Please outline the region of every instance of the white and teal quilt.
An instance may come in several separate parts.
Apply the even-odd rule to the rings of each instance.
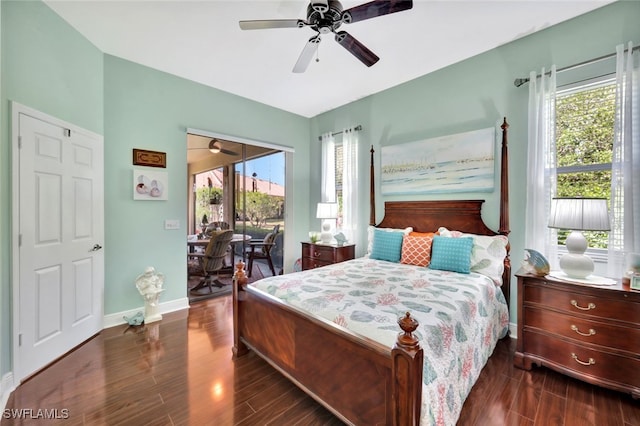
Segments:
[[[360,258],[316,269],[262,279],[251,285],[298,308],[330,321],[391,348],[395,342],[400,329],[396,321],[408,311],[420,323],[416,333],[424,352],[422,425],[452,425],[456,423],[465,400],[487,360],[494,350],[497,340],[505,336],[508,329],[508,310],[502,290],[491,279],[478,273],[465,274],[366,258]]]

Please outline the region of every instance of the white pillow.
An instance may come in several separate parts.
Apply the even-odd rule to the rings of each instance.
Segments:
[[[502,285],[502,275],[504,271],[504,259],[506,256],[506,248],[508,244],[508,237],[501,235],[492,236],[463,233],[459,231],[451,231],[444,227],[440,227],[438,231],[439,235],[446,237],[451,237],[455,238],[462,237],[473,237],[473,244],[471,256],[471,266],[470,270],[484,275],[492,279],[496,285]]]
[[[374,226],[369,225],[367,229],[367,234],[368,240],[367,247],[367,251],[364,257],[369,257],[372,251],[373,247],[374,233],[374,229],[387,232],[400,232],[406,235],[413,231],[413,227],[408,227],[403,229],[391,228],[378,228]]]

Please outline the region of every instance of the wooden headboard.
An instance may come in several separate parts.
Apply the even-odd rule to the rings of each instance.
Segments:
[[[485,200],[452,200],[450,201],[391,201],[385,202],[384,219],[376,226],[380,227],[403,228],[411,225],[417,232],[436,232],[441,225],[452,230],[459,230],[469,233],[485,235],[494,235],[498,234],[486,226],[481,217],[481,206]]]
[[[501,126],[502,132],[500,197],[500,219],[498,231],[494,231],[487,227],[481,216],[481,208],[484,200],[415,201],[389,201],[385,202],[384,218],[376,226],[380,227],[403,228],[411,226],[417,232],[435,232],[440,227],[481,235],[503,235],[508,237],[510,232],[509,225],[508,168],[508,147],[507,133],[508,125],[505,118]],[[510,300],[510,291],[511,269],[508,244],[507,253],[504,262],[503,284],[502,289],[508,304]],[[375,225],[375,208],[373,146],[371,152],[371,189],[370,193],[371,209],[370,224]]]

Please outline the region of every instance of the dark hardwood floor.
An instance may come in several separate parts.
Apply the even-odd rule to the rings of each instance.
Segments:
[[[25,382],[12,393],[6,407],[35,418],[41,409],[62,417],[55,421],[36,419],[13,419],[4,412],[2,425],[44,424],[97,425],[341,425],[340,421],[252,353],[234,361],[231,356],[232,334],[232,305],[229,295],[220,298],[194,303],[188,312],[166,314],[161,322],[137,328],[115,327],[106,330]],[[595,387],[542,368],[534,368],[530,373],[513,367],[512,360],[514,345],[508,338],[500,342],[465,403],[458,425],[640,425],[640,402],[624,394]]]

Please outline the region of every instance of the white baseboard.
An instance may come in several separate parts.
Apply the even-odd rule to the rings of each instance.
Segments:
[[[11,393],[15,389],[15,385],[12,372],[4,374],[0,383],[0,405],[4,413],[5,406]]]
[[[517,324],[515,323],[509,323],[509,334],[510,338],[515,339],[517,339],[518,334],[517,333]]]
[[[141,307],[117,313],[105,315],[103,321],[103,328],[108,328],[124,324],[126,323],[124,316],[130,317],[139,312],[144,312],[144,306]],[[170,301],[160,303],[159,308],[160,314],[164,314],[190,308],[189,307],[189,300],[186,296],[185,298],[177,299]]]

